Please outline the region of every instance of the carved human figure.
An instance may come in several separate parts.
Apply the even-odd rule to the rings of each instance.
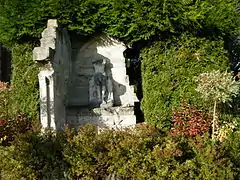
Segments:
[[[112,90],[113,90],[112,86],[112,82],[111,77],[106,74],[106,61],[105,59],[101,59],[93,62],[94,72],[94,77],[93,75],[94,81],[95,86],[96,84],[96,94],[98,98],[101,103],[101,107],[109,106],[113,106],[113,94]]]

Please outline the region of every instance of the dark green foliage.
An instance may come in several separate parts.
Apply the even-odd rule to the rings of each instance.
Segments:
[[[207,179],[238,179],[240,174],[239,165],[240,160],[239,151],[239,132],[235,133],[220,144],[211,142],[208,136],[203,137],[197,136],[194,138],[188,139],[182,136],[174,137],[163,133],[157,129],[150,125],[143,124],[135,129],[123,131],[106,130],[99,134],[96,128],[89,126],[81,128],[77,136],[69,132],[62,134],[55,134],[47,133],[44,135],[32,132],[19,136],[10,147],[4,147],[0,146],[0,176],[4,179],[9,179],[13,180],[22,179],[103,179],[109,176],[113,176],[123,179]]]
[[[16,114],[17,110],[15,110],[15,97],[14,93],[16,92],[16,89],[12,88],[9,84],[0,82],[0,145],[10,145],[11,143],[14,139],[19,133],[24,133],[31,129],[32,129],[32,127],[33,121],[32,121],[26,117],[28,116],[24,114]]]
[[[191,159],[184,162],[183,168],[179,168],[181,173],[180,178],[183,172],[184,172],[188,174],[187,178],[191,177],[193,179],[205,179],[209,180],[214,179],[234,179],[236,178],[236,174],[240,174],[238,172],[234,170],[236,166],[228,156],[228,154],[224,152],[223,148],[223,144],[215,144],[206,136],[205,138],[199,137],[193,140],[188,141],[190,148],[194,153],[194,158]]]
[[[69,143],[64,152],[65,159],[71,164],[71,175],[76,178],[84,178],[88,179],[97,178],[101,179],[109,175],[114,175],[122,179],[183,179],[190,178],[194,179],[200,177],[200,179],[226,179],[233,179],[234,173],[231,169],[233,164],[227,156],[223,157],[223,150],[220,154],[217,149],[222,147],[212,144],[208,138],[199,137],[189,140],[183,137],[174,137],[163,134],[157,129],[152,126],[146,125],[148,126],[139,127],[135,130],[123,131],[106,131],[98,134],[96,129],[91,126],[81,129],[78,135],[70,139],[68,139]]]
[[[111,130],[105,131],[99,134],[98,133],[97,129],[92,126],[88,126],[80,129],[79,134],[71,139],[69,139],[69,143],[64,152],[64,155],[68,163],[71,164],[71,169],[72,175],[79,178],[88,177],[88,178],[92,177],[101,178],[110,174],[115,174],[123,178],[129,178],[130,173],[132,177],[149,177],[151,173],[152,164],[148,162],[149,155],[148,154],[157,143],[162,143],[162,140],[160,139],[161,135],[159,131],[151,126],[149,127],[140,128],[135,132],[130,130],[128,131],[115,131]],[[145,174],[140,173],[142,168],[146,171],[150,171]]]
[[[216,69],[222,71],[229,69],[228,54],[226,50],[224,50],[224,42],[221,40],[212,41],[204,38],[199,38],[183,35],[181,38],[173,40],[169,42],[158,42],[144,50],[141,55],[143,59],[142,65],[143,83],[143,110],[145,115],[145,119],[149,122],[154,123],[163,128],[169,127],[172,113],[172,109],[178,107],[182,101],[192,104],[201,109],[207,108],[210,106],[204,103],[200,95],[196,90],[197,84],[195,77],[204,72],[209,72]]]
[[[236,33],[239,29],[240,22],[239,13],[235,10],[239,7],[238,0],[201,0],[197,1],[193,0],[122,0],[75,0],[71,1],[67,0],[11,0],[13,1],[0,0],[0,43],[12,47],[14,43],[33,42],[39,43],[40,36],[48,18],[57,18],[62,25],[67,28],[72,33],[89,36],[104,32],[108,35],[115,37],[128,44],[135,42],[142,42],[146,40],[149,42],[162,40],[162,42],[158,43],[143,53],[144,62],[143,75],[144,101],[143,103],[146,120],[150,122],[159,123],[159,126],[168,127],[172,108],[177,106],[181,100],[186,98],[194,104],[199,100],[198,106],[203,106],[201,101],[199,95],[194,92],[195,86],[192,77],[203,71],[218,69],[222,70],[227,68],[225,51],[223,47],[223,42],[215,40],[228,36],[235,37]],[[32,87],[36,87],[36,73],[31,56],[31,46],[27,48],[17,47],[13,48],[13,83],[16,87],[15,100],[15,107],[16,113],[26,114],[31,118],[36,117],[38,99],[37,98],[37,91]],[[204,60],[199,63],[197,59],[198,50]],[[178,39],[182,33],[189,34]],[[151,71],[160,71],[153,76]],[[206,39],[196,38],[194,37],[205,37]],[[213,42],[207,39],[214,40]],[[32,75],[26,75],[28,73]]]
[[[34,119],[35,121],[38,117],[38,105],[39,101],[38,82],[38,70],[36,65],[32,58],[32,45],[29,45],[26,44],[22,45],[15,45],[12,49],[12,69],[11,92],[11,101],[9,113],[14,116],[23,114],[27,116],[29,119]]]
[[[198,136],[191,139],[185,138],[181,136],[177,137],[173,137],[163,133],[151,125],[144,124],[138,127],[134,130],[122,131],[106,131],[98,134],[96,129],[91,126],[85,127],[80,130],[78,135],[68,139],[68,146],[66,146],[64,153],[65,159],[71,166],[71,175],[76,178],[80,178],[89,179],[98,178],[102,179],[108,175],[114,175],[122,179],[210,179],[233,179],[239,176],[239,172],[238,165],[234,162],[240,160],[237,155],[232,159],[230,157],[237,153],[237,145],[228,142],[236,141],[239,134],[235,132],[232,140],[232,136],[221,144],[216,144],[212,143],[208,136],[202,137]],[[233,151],[230,147],[234,147]]]
[[[179,34],[186,32],[196,35],[205,36],[220,36],[228,34],[234,34],[239,27],[239,14],[236,10],[238,0],[202,0],[198,1],[192,0],[131,0],[78,0],[71,1],[67,0],[14,0],[10,1],[0,0],[0,44],[9,45],[14,42],[21,42],[34,41],[39,38],[48,18],[56,18],[71,31],[84,35],[90,35],[101,32],[105,32],[109,35],[119,38],[127,43],[134,42],[140,40],[147,40],[155,38],[164,38],[172,34]]]
[[[62,146],[64,143],[64,136],[60,135],[56,136],[50,133],[46,133],[45,135],[40,135],[39,133],[31,132],[24,135],[20,135],[14,142],[12,146],[8,147],[4,147],[0,146],[0,177],[7,180],[30,179],[49,179],[47,180],[55,179],[59,179],[64,177],[64,172],[68,165],[63,161],[62,152]]]
[[[239,171],[240,169],[240,150],[239,152],[240,144],[240,140],[239,136],[240,136],[239,132],[236,132],[231,134],[231,138],[227,139],[224,140],[223,145],[222,151],[224,152],[224,156],[230,158],[234,165],[233,169],[235,170],[233,171]],[[237,174],[237,179],[239,179],[240,178],[240,174]]]

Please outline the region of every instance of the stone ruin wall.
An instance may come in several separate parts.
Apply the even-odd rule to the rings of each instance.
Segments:
[[[123,56],[123,52],[126,48],[123,44],[103,35],[102,36],[96,37],[89,40],[84,43],[79,43],[79,40],[73,39],[72,42],[72,77],[69,92],[68,111],[68,115],[67,117],[68,123],[76,127],[89,123],[94,124],[100,127],[119,127],[119,128],[131,125],[136,124],[136,118],[134,112],[134,103],[138,101],[138,100],[134,92],[134,87],[129,85],[129,78],[126,73],[125,59]],[[107,66],[108,75],[111,76],[113,87],[113,107],[107,107],[103,108],[96,106],[89,111],[89,106],[91,107],[96,98],[91,96],[91,79],[94,75],[93,61],[100,59],[105,59],[107,62],[106,66]]]
[[[69,75],[69,63],[71,59],[71,45],[69,36],[67,31],[58,27],[56,20],[49,20],[46,29],[42,33],[42,37],[40,41],[42,46],[34,48],[33,53],[33,58],[40,66],[39,78],[40,98],[40,116],[42,127],[45,128],[60,129],[64,126],[66,117],[66,112],[65,107],[66,101],[67,87],[67,83]]]
[[[49,20],[47,27],[42,33],[41,46],[34,49],[33,54],[33,58],[40,66],[39,78],[40,92],[40,109],[41,123],[43,128],[50,128],[60,130],[67,124],[71,125],[75,128],[86,124],[94,124],[100,127],[115,127],[120,128],[136,124],[136,118],[134,114],[134,103],[138,101],[133,86],[129,86],[129,79],[126,73],[125,60],[123,56],[123,52],[126,48],[123,44],[115,40],[105,36],[101,36],[86,40],[80,39],[73,37],[70,38],[67,31],[59,27],[56,20]],[[94,63],[100,59],[106,61],[108,69],[106,71],[112,82],[113,100],[113,104],[103,107],[98,104],[99,103],[93,93],[96,88],[93,81],[94,73]],[[95,106],[91,102],[96,102]]]

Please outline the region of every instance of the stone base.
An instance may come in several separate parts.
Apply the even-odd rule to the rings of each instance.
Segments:
[[[122,128],[137,124],[136,123],[136,118],[134,114],[134,110],[133,107],[119,107],[99,108],[94,108],[94,109],[75,107],[69,107],[67,111],[67,124],[75,128],[77,128],[84,125],[91,124],[98,126],[100,128]]]

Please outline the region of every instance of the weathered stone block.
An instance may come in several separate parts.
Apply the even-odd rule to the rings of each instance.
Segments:
[[[134,114],[134,102],[138,101],[134,91],[133,87],[129,85],[129,79],[126,73],[126,66],[123,54],[125,47],[122,43],[108,37],[102,36],[92,39],[87,42],[78,42],[78,38],[72,38],[72,42],[66,30],[59,28],[56,20],[49,20],[46,29],[42,32],[41,47],[35,47],[33,51],[33,59],[38,62],[43,61],[47,61],[41,64],[39,76],[41,107],[41,121],[43,128],[50,128],[60,130],[67,123],[75,127],[91,123],[96,125],[102,128],[106,127],[111,128],[120,128],[136,124],[136,118]],[[74,48],[71,47],[73,42]]]

